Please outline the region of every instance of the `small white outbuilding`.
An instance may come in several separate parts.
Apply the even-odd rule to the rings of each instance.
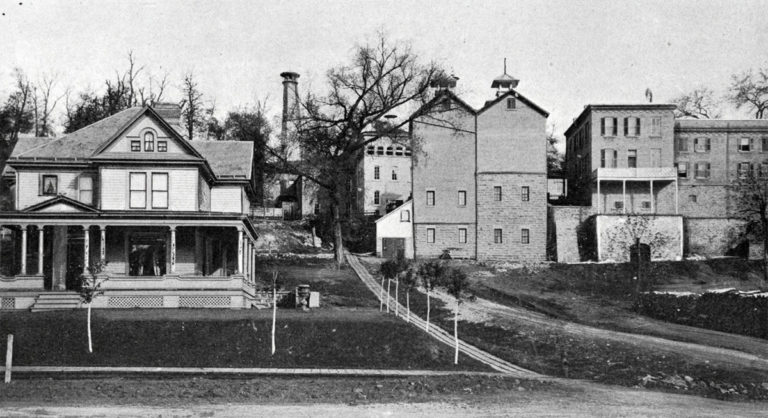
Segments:
[[[412,259],[414,254],[413,245],[413,210],[412,200],[410,200],[376,220],[376,252],[379,257],[391,258],[395,258],[401,250],[406,258]]]

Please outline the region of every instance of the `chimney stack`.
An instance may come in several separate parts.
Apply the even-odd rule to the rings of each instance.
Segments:
[[[175,129],[180,130],[181,116],[181,108],[179,104],[171,102],[160,102],[152,106],[156,113]]]
[[[287,71],[280,74],[283,79],[283,96],[282,129],[281,135],[286,135],[288,122],[298,116],[298,82],[299,74],[291,71]]]

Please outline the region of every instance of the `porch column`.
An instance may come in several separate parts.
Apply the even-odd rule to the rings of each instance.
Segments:
[[[623,205],[622,204],[623,209],[623,213],[626,214],[626,180],[622,180],[622,195],[623,201],[622,199]]]
[[[600,180],[598,176],[597,183],[597,213],[600,214],[601,214],[601,208],[602,198],[600,192]]]
[[[83,244],[84,252],[83,262],[84,268],[84,273],[89,272],[90,262],[89,256],[90,248],[90,236],[89,225],[83,225],[84,235],[84,246]]]
[[[43,275],[44,253],[44,225],[37,225],[38,233],[38,268],[37,275]]]
[[[175,274],[176,268],[176,226],[170,226],[170,272]]]
[[[238,273],[242,274],[244,271],[244,231],[238,227],[238,256],[237,260],[238,264]]]
[[[21,239],[21,274],[26,276],[27,272],[27,226],[22,224],[21,229],[22,236]]]
[[[250,279],[251,275],[251,264],[250,260],[251,250],[251,243],[249,238],[246,238],[246,251],[244,255],[245,259],[246,270],[246,274],[245,275],[247,279]]]
[[[105,251],[106,253],[106,227],[105,225],[101,225],[99,226],[100,230],[100,263],[103,264],[106,262]]]
[[[678,180],[676,177],[675,182],[675,214],[678,214],[678,192],[679,194],[678,187]]]
[[[655,215],[655,200],[653,184],[653,180],[650,180],[650,185],[651,205],[651,210]]]

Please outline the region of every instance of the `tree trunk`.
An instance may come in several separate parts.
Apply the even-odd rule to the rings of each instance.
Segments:
[[[427,304],[426,323],[426,330],[427,334],[429,332],[430,316],[430,295],[429,290],[428,288],[426,292],[427,294]]]
[[[276,286],[273,285],[273,315],[272,319],[271,340],[271,354],[274,355],[276,350],[275,338],[276,326],[276,312],[277,308],[276,303]]]
[[[459,354],[459,349],[458,330],[457,321],[458,323],[459,306],[459,302],[457,298],[456,312],[455,310],[454,321],[454,333],[455,349],[454,364],[458,364]]]
[[[88,342],[88,346],[89,354],[93,352],[92,347],[92,343],[91,322],[91,304],[89,301],[87,309],[87,330]]]
[[[410,291],[406,292],[406,297],[407,313],[406,320],[408,324],[410,321],[410,308],[409,297]]]
[[[344,264],[343,241],[341,222],[340,211],[338,203],[335,202],[331,205],[333,217],[334,243],[334,250],[335,260],[339,269]]]

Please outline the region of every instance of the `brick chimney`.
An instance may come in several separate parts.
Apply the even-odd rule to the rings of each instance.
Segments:
[[[288,122],[298,116],[298,82],[299,74],[291,71],[287,71],[280,74],[283,79],[283,100],[282,123],[282,135],[286,135]]]
[[[168,102],[162,102],[154,104],[153,108],[158,114],[162,118],[175,129],[180,130],[181,116],[181,108],[178,103]]]

